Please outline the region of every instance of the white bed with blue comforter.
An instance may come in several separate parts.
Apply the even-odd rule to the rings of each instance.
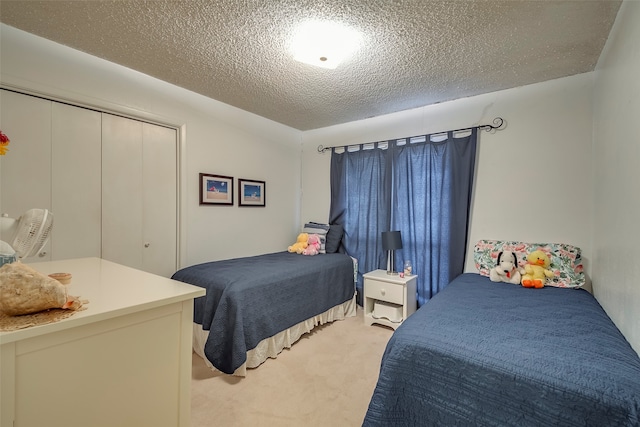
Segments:
[[[307,256],[286,252],[278,252],[270,254],[212,262],[191,266],[177,271],[171,278],[205,288],[206,295],[194,300],[194,351],[203,358],[208,366],[228,374],[244,376],[247,368],[257,367],[269,357],[276,357],[284,348],[288,348],[303,335],[318,325],[356,315],[356,308],[354,273],[356,261],[344,253],[331,253]]]
[[[457,278],[403,323],[391,337],[383,357],[378,381],[364,420],[364,426],[636,426],[640,426],[640,359],[592,295],[585,290],[550,287],[535,289],[501,282],[496,284],[480,274],[466,273]]]

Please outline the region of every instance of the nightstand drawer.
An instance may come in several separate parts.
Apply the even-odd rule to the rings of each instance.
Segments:
[[[403,305],[404,287],[403,285],[369,279],[365,279],[365,289],[364,290],[366,297]]]

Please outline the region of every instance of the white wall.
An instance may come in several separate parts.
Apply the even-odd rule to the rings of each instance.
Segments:
[[[177,126],[181,129],[183,149],[181,163],[181,212],[182,236],[181,255],[182,265],[232,257],[284,250],[294,241],[299,229],[300,155],[300,131],[296,130],[117,65],[32,35],[2,24],[0,28],[0,83],[5,86],[23,89],[59,99]],[[198,176],[200,172],[266,181],[266,208],[241,208],[237,206],[199,206]]]
[[[592,90],[593,72],[580,75],[458,100],[346,124],[305,132],[303,136],[303,181],[302,220],[328,218],[330,197],[329,180],[330,153],[318,154],[317,147],[368,142],[441,131],[490,122],[499,115],[507,121],[507,128],[493,134],[480,132],[477,168],[470,229],[470,241],[465,271],[476,271],[472,258],[472,246],[480,239],[497,239],[536,242],[561,242],[576,245],[582,249],[587,273],[591,256],[591,140]]]
[[[618,16],[596,69],[594,100],[594,187],[593,282],[594,293],[601,304],[638,353],[640,353],[640,263],[636,257],[636,246],[640,240],[640,195],[638,189],[640,181],[640,136],[637,131],[640,118],[640,27],[640,2],[625,1],[618,12]]]

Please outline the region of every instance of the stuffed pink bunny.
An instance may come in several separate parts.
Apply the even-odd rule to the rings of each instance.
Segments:
[[[321,246],[320,242],[320,238],[319,235],[315,234],[310,234],[308,238],[308,244],[307,248],[303,250],[303,255],[314,255],[318,254]]]

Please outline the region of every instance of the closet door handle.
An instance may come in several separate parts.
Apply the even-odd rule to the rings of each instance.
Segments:
[[[147,241],[144,245],[145,248],[148,248],[150,245],[149,241],[148,243]]]

